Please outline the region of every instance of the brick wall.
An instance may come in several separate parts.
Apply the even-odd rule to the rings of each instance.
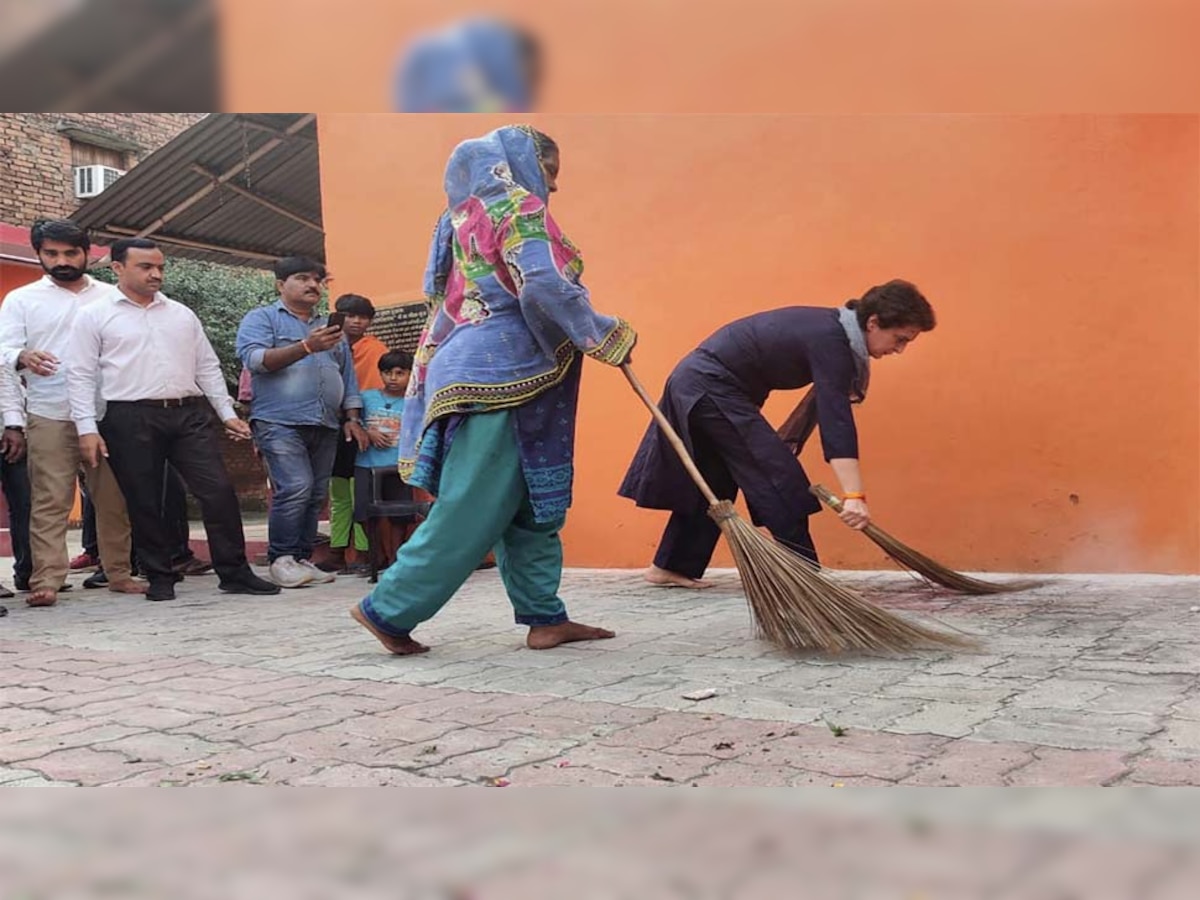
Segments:
[[[239,498],[242,511],[265,511],[267,507],[267,480],[265,464],[254,454],[253,444],[248,441],[235,441],[223,435],[221,439],[222,457]],[[195,518],[199,518],[198,509],[194,513]]]
[[[73,138],[59,130],[64,127],[73,127],[138,144],[140,149],[124,151],[125,167],[129,168],[203,117],[204,113],[2,113],[0,117],[0,221],[27,228],[40,216],[66,216],[82,202],[74,197],[71,146]]]

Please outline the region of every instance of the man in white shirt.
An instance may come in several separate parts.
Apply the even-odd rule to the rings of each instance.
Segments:
[[[70,220],[42,220],[31,229],[32,244],[47,275],[43,279],[10,292],[0,307],[0,365],[22,371],[28,384],[26,397],[28,466],[32,488],[31,537],[33,565],[28,602],[31,606],[53,606],[69,572],[66,536],[80,462],[78,440],[67,399],[66,370],[70,354],[70,335],[78,312],[113,290],[86,275],[89,241],[87,234]],[[130,566],[130,526],[122,493],[108,465],[101,466],[84,474],[97,511],[98,540],[102,561],[109,573],[109,590],[125,593],[145,593],[146,586],[132,578]]]
[[[132,237],[115,242],[110,251],[118,288],[82,311],[75,321],[68,375],[69,401],[85,466],[96,467],[107,458],[125,494],[141,566],[149,582],[148,600],[172,600],[178,575],[170,567],[174,546],[162,515],[161,495],[164,466],[170,461],[200,504],[220,589],[230,593],[277,594],[280,587],[255,575],[246,560],[244,532],[237,497],[225,467],[211,413],[214,409],[233,439],[250,439],[250,426],[236,416],[217,358],[194,312],[160,293],[166,259],[153,241]],[[97,384],[107,412],[97,425]]]

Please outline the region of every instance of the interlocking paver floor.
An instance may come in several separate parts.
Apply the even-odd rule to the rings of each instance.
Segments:
[[[392,658],[346,614],[368,585],[357,577],[264,599],[221,595],[212,576],[188,579],[170,604],[76,589],[51,609],[28,609],[18,596],[0,625],[0,785],[480,785],[781,786],[894,785],[1200,785],[1200,578],[1156,576],[1057,576],[1033,591],[985,598],[962,598],[932,589],[901,573],[834,573],[888,607],[980,635],[978,652],[932,652],[912,657],[789,655],[755,639],[735,572],[718,572],[714,589],[703,593],[647,587],[630,571],[569,570],[562,591],[575,619],[616,629],[617,639],[538,652],[526,650],[495,572],[480,572],[419,636],[434,649],[421,657]],[[682,695],[705,687],[717,691],[711,699],[691,702]]]

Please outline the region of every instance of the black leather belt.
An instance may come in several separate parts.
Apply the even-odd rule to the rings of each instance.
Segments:
[[[188,405],[204,402],[206,398],[199,396],[188,396],[190,397],[159,399],[143,399],[128,401],[109,401],[112,403],[127,403],[132,405],[145,406],[160,408],[176,408]]]

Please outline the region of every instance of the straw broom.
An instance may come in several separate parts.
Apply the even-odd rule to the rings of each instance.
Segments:
[[[873,523],[862,529],[864,534],[900,565],[916,572],[930,581],[955,591],[974,595],[993,594],[1030,589],[1042,583],[1038,580],[1024,580],[999,583],[980,580],[962,574],[943,565],[906,545]],[[822,485],[815,484],[810,487],[810,491],[835,512],[841,513],[842,500]]]
[[[903,652],[919,647],[969,647],[975,643],[965,636],[948,634],[910,622],[867,601],[854,590],[825,578],[811,562],[776,542],[739,517],[730,501],[717,498],[690,456],[682,440],[626,362],[621,367],[628,380],[663,432],[709,504],[708,514],[720,528],[733,554],[759,636],[787,649],[815,649],[833,652],[848,650]]]

